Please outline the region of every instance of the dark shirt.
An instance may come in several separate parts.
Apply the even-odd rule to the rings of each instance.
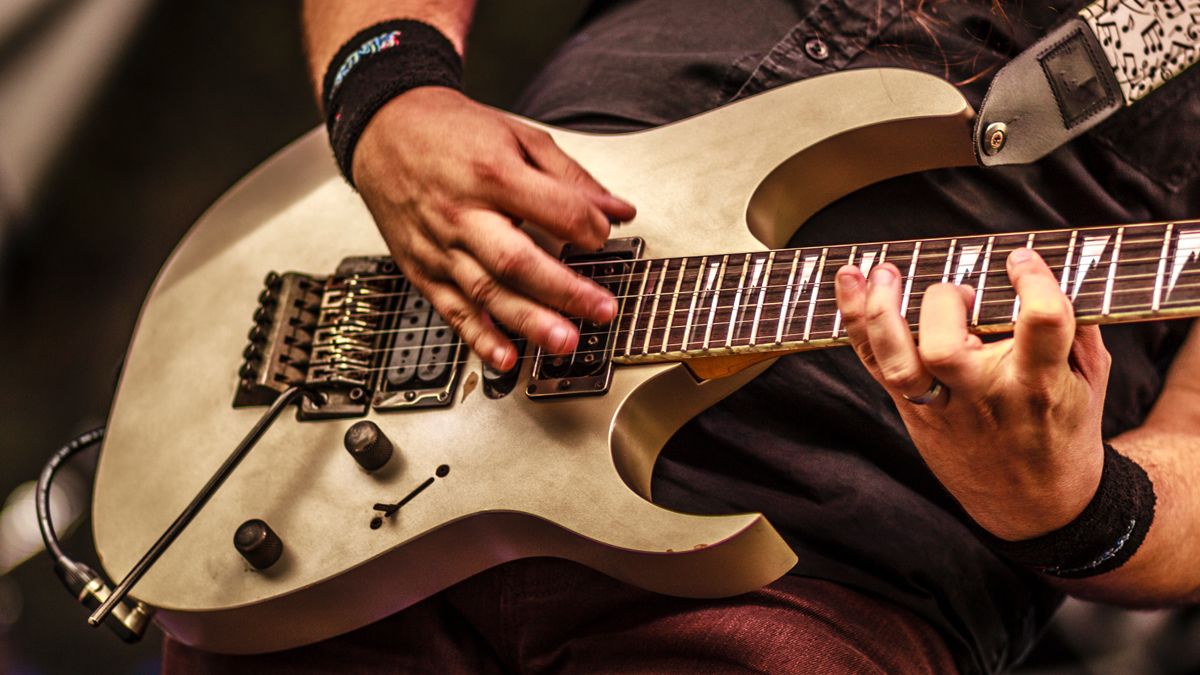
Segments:
[[[847,348],[788,356],[738,392],[690,422],[672,438],[658,464],[652,489],[657,502],[679,510],[708,513],[760,511],[768,516],[800,557],[792,573],[832,580],[888,598],[918,614],[942,632],[965,673],[1003,669],[1026,652],[1061,599],[1057,593],[1026,571],[994,555],[970,533],[961,510],[925,467],[890,400]],[[996,14],[988,1],[925,2],[922,14],[911,14],[912,4],[884,0],[829,2],[770,0],[628,0],[600,4],[527,91],[518,111],[550,123],[598,131],[622,131],[664,124],[791,81],[848,68],[895,66],[926,70],[956,83],[976,108],[997,68],[1079,7],[1079,3],[1005,3],[1007,15]],[[934,171],[885,181],[840,200],[813,217],[793,238],[791,246],[994,233],[1183,218],[1200,202],[1200,134],[1179,134],[1179,129],[1200,129],[1200,68],[1194,68],[1160,91],[1035,165],[985,170],[974,168]],[[1105,327],[1104,341],[1114,357],[1103,426],[1110,438],[1141,423],[1162,387],[1165,371],[1188,329],[1188,321]]]

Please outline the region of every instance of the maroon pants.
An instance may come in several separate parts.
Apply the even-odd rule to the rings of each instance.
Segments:
[[[549,559],[530,559],[502,565],[370,626],[309,646],[271,654],[235,657],[200,652],[167,638],[164,649],[164,673],[493,673],[516,672],[628,673],[956,673],[944,641],[932,628],[902,608],[831,582],[788,576],[760,591],[728,599],[694,600],[657,595],[625,585],[574,563]]]

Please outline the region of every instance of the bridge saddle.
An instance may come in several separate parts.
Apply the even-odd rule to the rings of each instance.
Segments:
[[[318,407],[306,399],[301,408],[301,419],[318,419],[364,415],[370,407],[380,411],[450,405],[466,349],[444,320],[386,257],[353,257],[343,260],[331,277],[317,277],[292,272],[268,275],[240,372],[242,376],[233,406],[267,405],[281,392],[294,384],[305,384],[326,394],[326,402]]]

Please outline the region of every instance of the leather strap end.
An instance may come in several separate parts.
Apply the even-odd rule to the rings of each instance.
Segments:
[[[1047,35],[1034,46],[1024,51],[998,72],[990,86],[977,118],[974,143],[977,160],[983,167],[1034,162],[1093,127],[1124,106],[1124,99],[1115,76],[1090,26],[1080,18],[1074,18]]]

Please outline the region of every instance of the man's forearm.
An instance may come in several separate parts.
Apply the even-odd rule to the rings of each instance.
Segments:
[[[356,33],[366,27],[389,19],[410,18],[426,22],[438,29],[451,41],[460,55],[464,55],[466,38],[475,6],[475,0],[391,0],[375,2],[347,2],[343,0],[304,0],[302,19],[310,75],[319,98],[322,79],[331,59],[340,47]]]
[[[1200,523],[1200,388],[1194,376],[1200,371],[1200,324],[1196,324],[1173,364],[1165,387],[1144,425],[1112,439],[1112,445],[1144,468],[1153,482],[1157,499],[1154,520],[1146,539],[1134,557],[1121,567],[1109,573],[1083,580],[1056,580],[1055,584],[1073,595],[1125,605],[1146,607],[1200,601]]]

